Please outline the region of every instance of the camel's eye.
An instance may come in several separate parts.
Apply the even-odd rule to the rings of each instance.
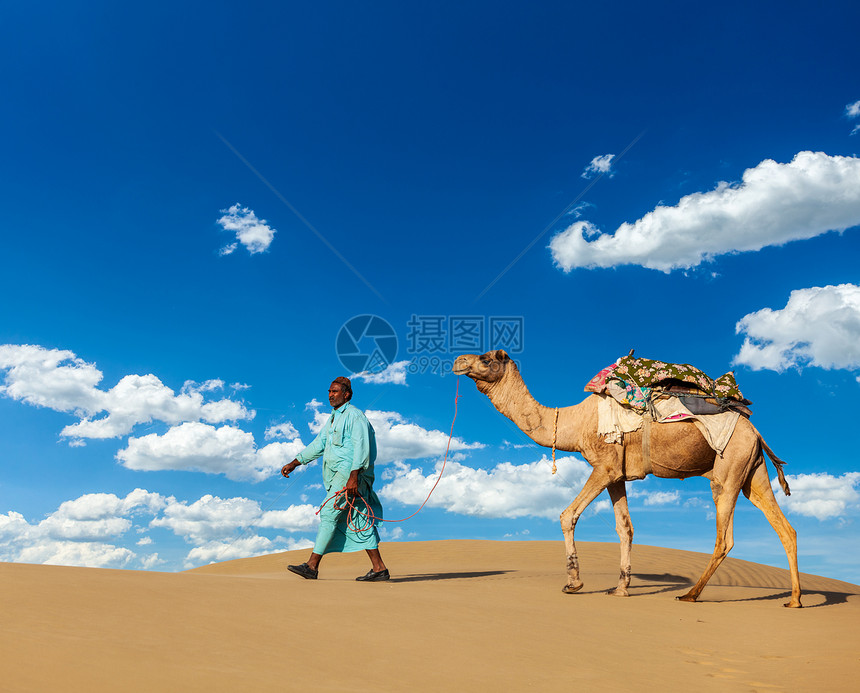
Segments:
[[[490,360],[488,359],[481,359],[481,361],[483,365],[488,367],[490,364]]]

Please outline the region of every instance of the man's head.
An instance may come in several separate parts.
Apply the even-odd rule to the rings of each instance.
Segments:
[[[329,402],[333,408],[338,408],[348,401],[352,398],[352,390],[350,380],[344,376],[336,377],[331,384],[329,390]]]

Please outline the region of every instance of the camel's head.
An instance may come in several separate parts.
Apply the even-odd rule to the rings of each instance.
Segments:
[[[465,375],[474,380],[480,389],[483,384],[495,383],[503,378],[508,369],[513,369],[517,367],[504,350],[494,350],[481,355],[469,354],[459,356],[455,361],[452,368],[452,373]]]

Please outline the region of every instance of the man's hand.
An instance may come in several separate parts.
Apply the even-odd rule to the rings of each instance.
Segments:
[[[345,491],[348,493],[358,493],[358,484],[359,470],[353,470],[350,474],[345,487]]]
[[[300,466],[300,464],[295,458],[293,461],[283,466],[281,470],[282,475],[286,478],[289,478],[289,476],[296,468]]]

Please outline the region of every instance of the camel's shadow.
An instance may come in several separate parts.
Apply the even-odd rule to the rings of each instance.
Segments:
[[[659,594],[673,591],[686,586],[692,585],[693,581],[689,577],[667,573],[659,574],[652,574],[634,573],[632,576],[633,580],[638,580],[655,583],[669,583],[660,585],[638,585],[633,581],[629,589],[633,595],[637,594]]]
[[[683,576],[666,573],[660,574],[646,574],[634,573],[628,590],[631,597],[658,594],[675,591],[685,586],[693,584],[693,581],[687,577]],[[576,594],[606,594],[612,591],[605,588],[593,590],[584,590]],[[644,585],[637,582],[639,580],[647,582],[669,583],[660,585]]]
[[[688,585],[694,583],[689,577],[671,574],[670,573],[656,574],[633,573],[632,577],[641,580],[655,582],[668,582],[674,585]]]
[[[814,595],[821,595],[824,599],[823,603],[813,604],[804,604],[804,609],[817,608],[847,603],[849,597],[858,597],[858,595],[850,593],[818,590],[809,590],[803,592],[802,597],[806,599],[810,598]],[[782,600],[791,597],[791,591],[784,591],[782,592],[752,597],[729,599],[717,599],[713,600],[701,599],[698,601],[712,601],[716,603],[750,602],[755,601],[769,601]]]
[[[645,581],[671,583],[661,586],[653,586],[631,585],[630,590],[633,596],[637,594],[656,594],[672,591],[694,583],[689,577],[667,574],[644,574],[634,573],[633,578]],[[806,598],[817,594],[824,598],[824,602],[803,607],[805,608],[815,608],[847,603],[849,597],[855,597],[859,595],[843,592],[816,590],[806,590],[803,594]],[[791,591],[783,591],[775,593],[750,597],[745,597],[725,599],[707,599],[707,592],[697,601],[706,602],[723,603],[784,600],[791,597]]]

